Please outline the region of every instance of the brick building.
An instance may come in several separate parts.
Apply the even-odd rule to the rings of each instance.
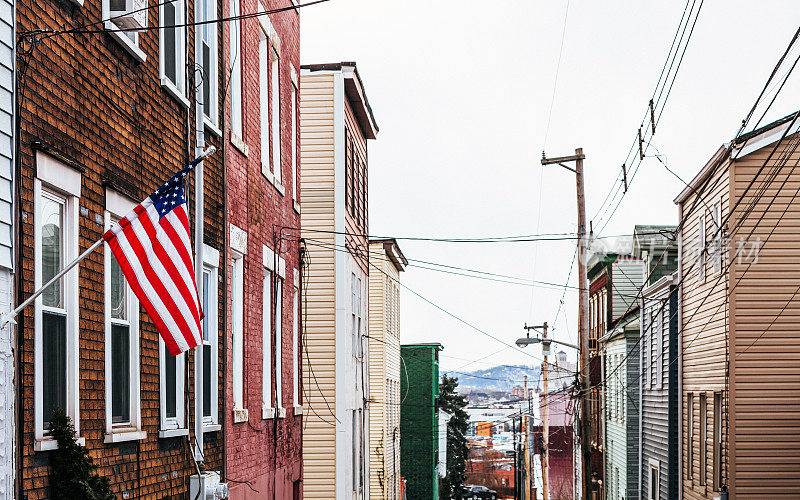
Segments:
[[[300,206],[298,169],[299,119],[299,11],[289,11],[226,23],[224,36],[225,70],[230,76],[230,86],[226,101],[227,212],[225,225],[231,238],[223,261],[232,269],[227,284],[229,322],[224,343],[228,345],[224,420],[231,498],[301,498],[302,420],[300,362]],[[229,17],[262,10],[259,0],[233,0],[225,3]],[[290,0],[268,2],[268,8],[290,7]]]
[[[137,32],[118,30],[124,21],[109,22],[111,0],[22,0],[17,3],[20,123],[16,179],[19,187],[15,214],[18,231],[16,302],[20,302],[99,238],[104,230],[195,156],[195,87],[202,97],[206,143],[220,148],[220,97],[223,93],[219,52],[221,32],[215,23],[205,24],[196,47],[194,29],[179,26],[189,21],[214,19],[222,13],[212,0],[197,5],[191,0],[151,3],[139,21],[150,28]],[[52,408],[63,407],[74,422],[80,438],[119,498],[186,498],[189,477],[195,468],[189,444],[194,435],[194,353],[169,357],[150,318],[137,302],[109,251],[101,246],[17,317],[18,498],[48,498],[49,451],[57,446],[47,433]],[[223,216],[223,156],[219,153],[205,162],[204,251],[206,268],[224,281],[227,267],[219,265],[219,254],[225,251]],[[206,470],[226,470],[218,394],[223,392],[224,347],[210,349],[208,384],[203,402],[205,429],[203,456]],[[205,312],[204,337],[220,339],[227,311],[220,307],[222,292],[209,279],[202,300]],[[187,177],[190,223],[194,229],[195,174]],[[179,27],[154,29],[165,24]]]

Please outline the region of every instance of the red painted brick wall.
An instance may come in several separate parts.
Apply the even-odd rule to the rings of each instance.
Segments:
[[[230,142],[226,143],[228,211],[229,222],[248,233],[248,246],[244,264],[244,405],[249,411],[249,422],[233,423],[232,373],[226,373],[226,407],[225,422],[228,456],[227,469],[233,499],[245,497],[291,499],[293,484],[301,479],[301,416],[294,414],[292,396],[292,339],[294,272],[299,266],[299,245],[297,239],[300,217],[293,207],[291,173],[291,79],[289,61],[299,73],[299,14],[293,10],[268,16],[280,39],[280,113],[282,180],[285,191],[283,195],[262,175],[261,161],[262,155],[269,159],[269,151],[260,151],[260,85],[268,83],[259,81],[259,19],[245,19],[241,26],[241,60],[243,97],[243,140],[248,150],[247,157]],[[286,418],[262,419],[262,372],[263,244],[274,250],[286,261],[282,308],[282,373],[283,405],[286,409]],[[257,0],[241,0],[241,12],[245,14],[257,11]],[[277,0],[263,3],[266,10],[289,6],[291,0]],[[225,26],[224,51],[229,62],[229,26]],[[226,129],[230,130],[230,99],[226,99]],[[275,381],[275,359],[271,352],[273,394]],[[247,485],[232,481],[249,481],[259,493],[255,494]],[[231,329],[229,320],[226,340],[231,346]],[[270,310],[274,318],[275,292]],[[275,346],[275,331],[273,326],[271,345]],[[229,349],[226,362],[231,366],[231,353]]]
[[[140,46],[148,56],[144,63],[137,62],[108,32],[63,34],[40,40],[32,51],[30,43],[22,43],[19,50],[21,125],[19,206],[20,230],[19,285],[22,299],[33,293],[33,180],[36,174],[34,143],[42,143],[84,167],[80,208],[79,225],[81,251],[100,238],[103,228],[94,218],[105,210],[105,185],[110,181],[117,189],[125,189],[142,200],[192,157],[194,146],[190,143],[192,114],[159,85],[158,30],[140,33]],[[143,308],[140,313],[141,332],[140,347],[142,423],[147,439],[119,444],[103,444],[105,425],[103,251],[96,251],[80,264],[79,386],[81,433],[102,474],[110,478],[117,498],[186,498],[189,475],[194,473],[186,438],[159,439],[158,335]],[[34,452],[34,353],[33,307],[29,307],[19,318],[18,370],[19,446],[18,478],[19,498],[35,499],[48,497],[49,452]],[[41,29],[68,29],[95,23],[101,19],[101,0],[86,0],[82,8],[67,0],[18,0],[18,32]],[[206,162],[206,243],[222,251],[223,247],[222,154]],[[220,470],[223,464],[221,432],[206,435],[205,457],[208,468]],[[193,415],[192,356],[188,356],[186,398],[187,417]],[[187,192],[192,214],[193,176],[189,177]],[[157,26],[158,8],[150,11],[148,25]],[[193,2],[189,0],[189,21],[193,20]],[[220,140],[211,138],[209,142],[221,148]],[[220,373],[220,395],[225,380]],[[191,48],[194,30],[189,30]],[[194,65],[191,50],[188,64]]]

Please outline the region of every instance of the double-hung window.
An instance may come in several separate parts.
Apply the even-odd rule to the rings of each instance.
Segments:
[[[262,380],[262,418],[285,417],[285,410],[282,397],[282,319],[283,286],[285,275],[285,260],[279,257],[268,247],[263,246],[263,266],[264,270],[263,291],[263,301]],[[275,390],[273,399],[272,386],[273,355],[274,357],[274,380]],[[273,325],[275,330],[275,340],[272,339]]]
[[[185,0],[171,0],[160,4],[160,61],[159,65],[161,84],[183,104],[188,107],[189,102],[185,95],[186,89],[186,61],[185,38]]]
[[[116,442],[126,440],[143,439],[147,436],[142,430],[140,404],[139,308],[139,302],[128,284],[121,267],[109,246],[105,245],[104,265],[105,283],[105,356],[106,442]],[[112,190],[106,190],[106,203],[105,226],[107,230],[133,209],[135,203]]]
[[[104,21],[104,28],[109,31],[110,35],[114,38],[134,57],[141,62],[146,61],[146,53],[139,47],[140,33],[131,29],[125,21],[133,16],[144,25],[143,28],[146,28],[149,15],[149,9],[146,11],[141,11],[133,5],[136,2],[128,2],[125,0],[102,0],[101,13],[101,17]],[[125,12],[129,6],[134,7],[131,11],[131,15],[117,14]]]
[[[185,353],[173,357],[167,349],[163,340],[159,335],[159,375],[160,401],[160,425],[159,438],[188,435],[188,429],[185,424],[184,411],[184,399]]]
[[[260,108],[260,142],[262,171],[267,178],[283,193],[281,169],[280,124],[280,86],[279,82],[280,40],[267,15],[263,15],[258,17],[260,25],[259,52],[259,86]],[[263,8],[259,3],[259,10],[263,12]]]
[[[202,71],[202,94],[204,121],[206,125],[214,131],[218,131],[218,50],[217,29],[218,23],[214,22],[217,17],[217,0],[199,0],[197,6],[197,16],[202,23],[199,28],[200,34],[196,57],[200,64]]]
[[[274,255],[269,251],[269,257],[265,246],[264,261],[263,293],[262,330],[262,418],[273,418],[275,413],[274,407],[272,401],[272,291],[272,283]]]
[[[298,150],[299,146],[298,141],[298,125],[299,112],[298,107],[299,103],[298,98],[298,81],[297,73],[293,65],[290,64],[290,69],[292,80],[290,100],[291,112],[291,166],[292,200],[296,209],[299,204],[298,189],[299,185],[298,178]]]
[[[217,430],[219,425],[218,412],[219,403],[218,388],[218,366],[219,334],[218,311],[218,291],[220,254],[217,249],[204,245],[203,254],[202,293],[202,308],[205,316],[202,321],[203,339],[202,359],[203,365],[203,380],[202,403],[203,425],[206,431]]]
[[[362,336],[363,306],[362,279],[352,272],[351,279],[351,298],[352,302],[351,306],[352,326],[352,352],[354,357],[361,358],[363,354],[361,334]]]
[[[285,416],[285,411],[283,403],[283,398],[282,387],[283,383],[282,376],[282,369],[283,363],[282,359],[283,337],[282,316],[283,288],[284,280],[281,272],[279,272],[275,280],[275,344],[274,348],[275,356],[275,404],[279,418]]]
[[[230,75],[229,79],[230,83],[231,128],[232,138],[234,143],[242,143],[243,135],[242,69],[241,68],[242,51],[241,44],[241,20],[237,19],[240,14],[241,9],[240,0],[230,0],[230,17],[235,18],[229,24],[229,33],[230,39],[229,43]]]
[[[293,301],[292,305],[293,317],[292,326],[293,330],[291,351],[292,355],[292,401],[296,415],[301,411],[300,388],[299,384],[300,338],[300,273],[295,268],[294,273]]]
[[[280,109],[280,57],[276,45],[272,44],[270,55],[270,126],[272,150],[272,171],[276,184],[282,184],[281,165],[281,150]]]
[[[235,416],[234,421],[246,421],[243,410],[245,409],[244,394],[244,326],[243,318],[244,298],[244,256],[234,251],[231,269],[231,313],[232,335],[232,382],[233,408]]]
[[[697,250],[698,254],[697,264],[698,268],[698,278],[700,282],[704,282],[706,275],[707,246],[706,231],[706,220],[705,211],[701,210],[698,220],[698,246]]]
[[[57,445],[49,436],[48,429],[55,409],[60,408],[72,419],[78,436],[80,432],[78,382],[78,320],[79,310],[78,265],[43,292],[35,301],[34,374],[35,450],[55,449]],[[78,203],[81,187],[80,173],[39,152],[37,156],[37,177],[34,181],[34,288],[38,289],[57,275],[60,270],[78,255]]]
[[[699,481],[700,485],[706,485],[707,469],[707,397],[705,393],[701,393],[699,396],[699,458]]]
[[[713,230],[711,247],[712,259],[712,273],[719,273],[722,268],[722,262],[724,238],[721,227],[722,211],[722,201],[713,204],[711,213],[712,221],[712,232]]]
[[[723,450],[722,427],[722,393],[718,392],[714,394],[714,399],[713,403],[714,407],[713,437],[713,481],[712,485],[714,491],[719,491],[722,484],[722,454]]]
[[[687,394],[687,420],[688,432],[687,441],[688,439],[687,448],[687,478],[691,480],[693,479],[693,473],[694,469],[693,465],[694,455],[694,408],[693,404],[694,398],[692,393]]]

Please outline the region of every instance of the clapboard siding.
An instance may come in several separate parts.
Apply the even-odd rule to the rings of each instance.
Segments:
[[[800,151],[791,151],[799,137],[795,134],[778,143],[774,143],[733,162],[733,194],[743,198],[731,219],[740,224],[730,232],[734,241],[741,237],[750,242],[761,241],[757,262],[749,257],[734,261],[731,267],[731,304],[735,304],[730,358],[732,369],[731,381],[732,483],[735,494],[741,497],[800,498],[800,303],[796,289],[800,282],[800,201],[797,197],[800,190]],[[774,172],[775,176],[749,214],[744,212],[755,200],[756,189],[745,190],[755,176],[757,186]],[[768,157],[776,146],[775,153],[768,162]]]
[[[387,255],[382,242],[370,243],[370,266],[372,271],[369,282],[369,340],[370,366],[369,370],[370,390],[370,470],[370,496],[374,499],[394,498],[393,493],[399,491],[399,462],[394,460],[400,453],[399,430],[395,432],[399,425],[400,399],[399,382],[400,378],[399,293],[397,286],[399,271]]]
[[[707,239],[713,234],[710,209],[715,203],[721,203],[722,221],[727,218],[729,202],[730,178],[726,162],[711,171],[707,179],[682,201],[681,208],[684,223],[680,233],[681,255],[681,301],[682,381],[683,385],[681,422],[683,469],[683,492],[685,500],[711,498],[714,494],[711,488],[700,484],[699,395],[702,391],[713,405],[713,392],[724,391],[727,345],[726,340],[727,324],[726,293],[727,273],[714,271],[711,260],[707,255],[702,261],[698,257],[700,217],[705,219]],[[686,405],[689,392],[693,395],[694,407],[693,421],[689,423]],[[694,440],[688,443],[688,430],[690,424],[694,429]],[[689,463],[688,445],[692,447],[693,461]],[[706,273],[704,279],[699,272],[701,265]],[[723,255],[722,270],[727,262],[727,256]],[[707,464],[710,468],[713,460],[707,460]]]
[[[624,315],[638,305],[638,297],[643,281],[643,276],[644,262],[640,259],[628,257],[619,257],[612,265],[611,281],[613,301],[612,302],[612,321],[616,320]]]
[[[309,498],[330,498],[335,482],[336,453],[335,427],[330,424],[336,412],[335,311],[335,273],[334,228],[334,84],[332,75],[302,75],[300,88],[301,168],[301,191],[303,195],[302,220],[303,236],[322,244],[309,245],[308,250],[311,264],[306,281],[305,354],[303,358],[303,373],[306,403],[310,408],[304,416],[303,448],[304,470],[304,495]]]
[[[15,67],[14,4],[13,0],[0,0],[0,267],[13,270],[13,215],[14,171],[14,132],[15,100],[14,91]]]
[[[641,422],[642,454],[640,473],[642,500],[651,500],[650,477],[651,464],[655,462],[659,469],[659,499],[664,500],[678,497],[677,404],[677,288],[672,285],[672,279],[667,277],[645,295],[640,324],[642,325],[642,376],[640,385],[642,394],[642,418]]]
[[[627,330],[626,334],[620,334],[610,339],[605,347],[605,360],[606,388],[604,392],[605,430],[605,457],[606,499],[611,500],[618,500],[638,497],[638,471],[639,443],[638,437],[639,415],[638,401],[639,397],[638,381],[639,377],[639,364],[638,331]],[[624,363],[616,372],[615,369],[624,359]]]

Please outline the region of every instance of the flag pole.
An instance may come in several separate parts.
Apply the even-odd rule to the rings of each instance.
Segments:
[[[75,259],[68,264],[52,278],[48,282],[43,285],[12,311],[4,315],[0,319],[0,329],[5,327],[10,323],[16,324],[15,317],[23,310],[35,300],[52,285],[59,280],[101,245],[105,240],[101,237]],[[211,146],[197,158],[202,159],[208,157],[216,151],[215,147]]]

